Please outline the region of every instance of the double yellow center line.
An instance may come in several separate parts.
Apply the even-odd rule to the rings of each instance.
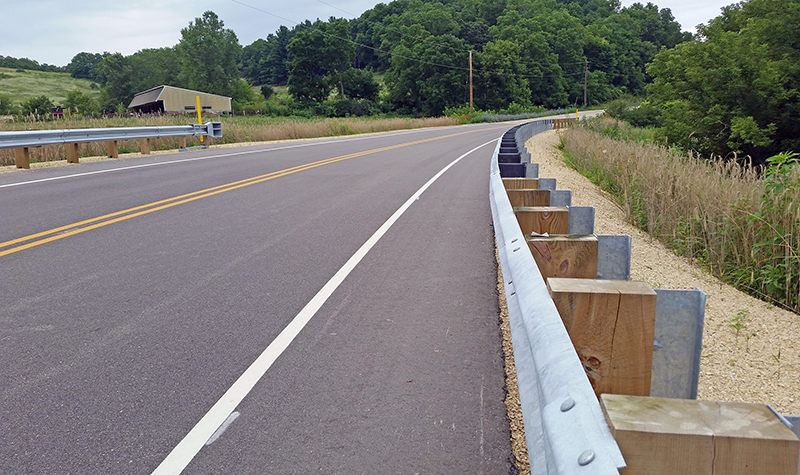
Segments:
[[[438,140],[466,134],[474,131],[468,131],[448,135],[368,150],[317,161],[222,185],[131,208],[63,226],[23,237],[0,243],[0,257],[78,234],[151,213],[237,189],[322,166],[358,157]]]

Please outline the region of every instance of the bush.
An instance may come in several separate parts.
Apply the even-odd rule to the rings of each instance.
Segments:
[[[635,127],[640,127],[644,128],[651,127],[661,127],[663,124],[659,110],[647,103],[642,103],[636,108],[632,108],[624,114],[623,119],[627,121]]]
[[[627,111],[629,107],[628,103],[623,99],[617,99],[612,101],[605,106],[605,111],[610,117],[615,118],[620,120],[624,120],[623,117]]]
[[[607,104],[605,110],[610,117],[627,122],[636,127],[661,127],[663,123],[661,119],[660,111],[645,101],[637,106],[631,106],[625,99],[617,99]]]
[[[261,88],[261,93],[263,97],[267,100],[268,100],[274,95],[275,91],[273,87],[269,85],[262,85]]]
[[[8,95],[0,94],[0,115],[15,115],[19,113],[19,109],[13,102],[12,98]]]
[[[346,99],[337,101],[334,104],[335,117],[361,116],[359,117],[375,115],[374,114],[377,108],[373,101],[365,100],[358,100]]]
[[[471,110],[468,105],[463,105],[459,106],[445,108],[444,113],[445,116],[456,120],[461,124],[475,123],[476,121],[481,122],[483,116],[486,112],[477,109]]]
[[[55,107],[54,103],[46,96],[42,95],[29,99],[21,104],[21,111],[23,115],[30,115],[39,116],[40,119],[49,118],[51,115],[51,109]]]
[[[64,106],[68,114],[74,114],[80,116],[94,116],[98,115],[99,111],[98,107],[93,98],[79,91],[70,91],[67,95]]]

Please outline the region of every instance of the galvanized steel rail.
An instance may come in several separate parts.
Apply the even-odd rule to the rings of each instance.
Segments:
[[[211,122],[204,124],[196,124],[181,126],[110,128],[43,130],[0,132],[0,149],[9,148],[27,148],[47,145],[77,143],[100,141],[117,141],[121,140],[185,136],[209,136],[213,138],[222,137],[222,126],[220,122]]]
[[[204,136],[214,138],[222,138],[222,124],[218,122],[210,122],[205,124],[195,124],[183,126],[166,126],[114,128],[68,129],[0,132],[0,149],[15,148],[15,159],[17,168],[29,168],[29,148],[42,146],[63,144],[67,146],[67,161],[71,163],[78,163],[78,143],[102,141],[107,142],[108,157],[117,157],[117,141],[134,139],[139,140],[142,153],[148,154],[150,150],[149,138],[182,137],[181,147],[185,147],[185,136]]]
[[[625,467],[625,462],[606,422],[601,408],[519,226],[502,182],[498,162],[499,140],[491,163],[490,200],[508,307],[524,425],[532,474],[599,474],[619,474],[618,469]],[[530,123],[516,130],[516,137],[521,153],[524,149],[524,141],[531,136],[552,128],[552,120],[544,119]]]

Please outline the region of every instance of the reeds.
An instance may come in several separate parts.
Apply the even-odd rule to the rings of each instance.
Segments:
[[[769,180],[770,170],[758,170],[748,163],[719,159],[704,159],[693,153],[685,154],[661,145],[616,139],[585,127],[576,127],[565,131],[562,143],[568,163],[614,196],[625,211],[628,220],[670,246],[676,253],[694,258],[718,277],[756,296],[798,312],[800,305],[800,170],[786,163],[778,179]]]
[[[204,117],[203,121],[221,121],[223,125],[223,138],[213,140],[216,144],[270,141],[336,136],[396,130],[455,125],[458,121],[446,117],[413,119],[409,118],[347,118],[327,119],[277,118],[260,116],[250,117],[210,117]],[[188,116],[158,116],[144,117],[38,121],[32,118],[23,122],[0,122],[0,131],[23,130],[40,130],[115,127],[135,127],[184,125],[196,122],[196,117]],[[66,160],[66,153],[64,147],[54,145],[31,149],[31,162]],[[80,149],[81,156],[101,156],[105,154],[105,143],[101,142],[81,144]],[[178,138],[163,138],[151,140],[151,147],[156,150],[178,149]],[[0,149],[0,165],[11,165],[15,162],[13,149]],[[138,152],[138,143],[132,140],[119,142],[119,153]]]

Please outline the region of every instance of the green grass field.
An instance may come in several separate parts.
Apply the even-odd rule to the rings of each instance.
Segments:
[[[57,105],[63,105],[68,93],[74,90],[78,90],[88,95],[95,97],[99,96],[100,90],[91,88],[91,81],[73,78],[67,73],[59,73],[25,70],[19,73],[16,69],[0,68],[0,94],[9,95],[17,105],[33,97],[45,95]]]

